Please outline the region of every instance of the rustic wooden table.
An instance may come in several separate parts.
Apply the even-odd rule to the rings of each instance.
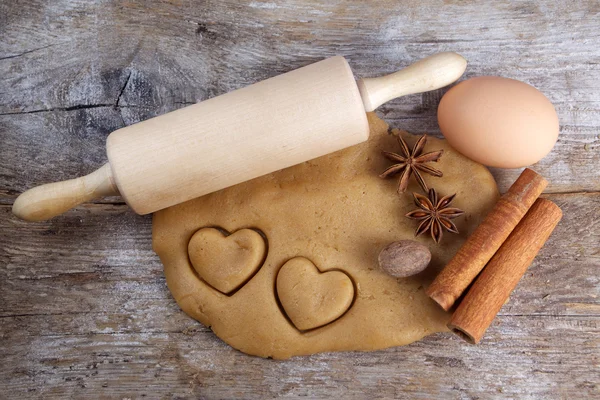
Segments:
[[[600,396],[600,9],[599,1],[417,1],[368,3],[360,1],[164,1],[3,0],[0,7],[0,398],[266,398],[280,396],[356,398],[589,398]],[[10,213],[15,196],[31,186],[86,174],[105,162],[105,138],[111,131],[333,55],[346,55],[358,76],[373,76],[393,71],[426,55],[441,51],[456,51],[470,60],[466,77],[489,74],[517,78],[540,88],[556,105],[562,130],[554,151],[534,168],[551,181],[545,196],[560,204],[565,217],[479,346],[468,345],[450,334],[436,334],[410,346],[369,353],[333,353],[276,361],[247,356],[225,345],[208,330],[182,313],[169,294],[159,260],[151,248],[151,216],[136,216],[117,197],[86,205],[45,223],[24,223]],[[435,109],[443,90],[392,101],[378,112],[393,127],[439,135]],[[494,171],[501,190],[505,190],[520,171]]]

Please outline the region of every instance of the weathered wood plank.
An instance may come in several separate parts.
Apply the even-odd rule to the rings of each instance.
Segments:
[[[27,0],[0,4],[0,287],[0,396],[47,398],[266,398],[270,397],[421,398],[592,398],[600,396],[599,338],[600,304],[600,193],[549,195],[563,209],[565,217],[479,346],[469,346],[449,334],[437,334],[411,346],[370,353],[334,353],[277,361],[248,357],[228,347],[208,330],[181,313],[167,290],[158,258],[151,250],[151,218],[136,216],[117,197],[84,206],[49,222],[30,224],[14,219],[9,209],[17,194],[31,186],[84,174],[105,163],[104,140],[113,130],[246,85],[335,54],[346,55],[358,76],[374,76],[392,71],[430,53],[449,50],[461,53],[470,61],[466,77],[489,74],[506,76],[529,82],[544,92],[556,106],[561,123],[561,136],[552,154],[534,167],[551,181],[548,192],[600,192],[600,5],[596,1],[560,2],[383,1],[378,3],[301,1],[141,1]],[[395,128],[437,134],[436,105],[444,90],[393,101],[380,109],[380,115]],[[519,171],[493,171],[503,191],[514,179]]]
[[[374,76],[392,71],[435,51],[455,50],[469,58],[468,76],[497,74],[527,81],[544,91],[557,107],[561,122],[561,137],[553,153],[535,167],[552,181],[548,192],[600,191],[600,169],[589,167],[600,163],[600,67],[600,48],[592,43],[600,30],[600,10],[595,2],[536,3],[489,2],[484,4],[449,2],[441,7],[433,2],[383,2],[371,8],[358,1],[340,5],[317,2],[291,2],[281,5],[269,2],[230,3],[213,1],[202,5],[178,1],[154,3],[131,1],[124,4],[69,1],[52,2],[52,6],[30,1],[15,7],[5,6],[5,23],[0,27],[3,39],[0,54],[0,114],[0,129],[2,162],[0,193],[7,204],[21,191],[36,184],[63,179],[86,173],[106,160],[103,141],[111,130],[226,92],[334,54],[347,55],[357,75]],[[379,111],[391,125],[414,132],[439,132],[435,116],[435,107],[443,91],[393,101]],[[495,171],[501,189],[507,188],[518,172]]]
[[[0,373],[3,392],[15,396],[36,396],[50,399],[71,398],[171,398],[191,397],[264,399],[283,396],[317,398],[343,397],[348,398],[488,398],[496,396],[525,399],[554,398],[592,398],[599,395],[597,353],[600,326],[598,318],[582,317],[547,318],[524,316],[510,316],[501,318],[501,333],[495,327],[483,345],[471,346],[454,337],[439,334],[407,347],[367,353],[322,354],[283,361],[266,360],[247,356],[228,347],[205,330],[163,333],[44,335],[31,337],[15,334],[3,338],[4,345],[0,351],[3,361]]]
[[[51,221],[32,224],[16,220],[8,206],[0,206],[0,298],[1,343],[0,391],[50,398],[72,397],[93,398],[100,392],[116,397],[206,396],[211,398],[293,396],[325,397],[335,394],[357,399],[371,392],[374,398],[406,397],[415,398],[484,398],[491,394],[524,398],[578,398],[597,395],[600,302],[597,269],[600,264],[600,194],[549,196],[562,207],[566,216],[489,331],[481,347],[467,345],[449,334],[440,334],[408,347],[370,353],[324,354],[282,362],[248,357],[226,346],[207,329],[181,313],[165,286],[160,263],[150,248],[151,218],[136,216],[125,205],[89,204]]]

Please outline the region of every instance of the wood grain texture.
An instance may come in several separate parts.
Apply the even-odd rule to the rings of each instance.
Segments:
[[[264,398],[282,396],[369,398],[592,398],[600,396],[600,282],[598,276],[600,257],[600,6],[597,1],[444,1],[362,2],[167,0],[156,2],[139,1],[26,0],[0,2],[0,289],[0,397],[27,398]],[[334,55],[346,55],[357,76],[370,77],[390,73],[422,57],[440,51],[455,51],[469,59],[466,77],[490,74],[519,79],[538,87],[556,105],[562,127],[558,145],[534,169],[550,180],[547,197],[562,207],[564,218],[478,347],[469,345],[449,334],[439,334],[411,346],[370,353],[322,354],[279,362],[245,356],[222,343],[211,332],[182,314],[168,292],[159,260],[151,249],[151,218],[134,215],[117,197],[81,207],[52,221],[31,224],[16,220],[9,209],[17,194],[32,186],[86,174],[106,163],[105,139],[113,130]],[[381,108],[379,113],[392,127],[439,135],[435,108],[444,90],[398,99]],[[503,192],[521,171],[493,171]]]
[[[370,77],[392,72],[433,52],[453,50],[469,59],[466,77],[493,74],[524,80],[542,90],[557,107],[562,133],[553,152],[535,167],[542,175],[552,177],[551,192],[594,191],[600,187],[600,170],[587,167],[599,161],[598,117],[600,113],[599,46],[593,44],[600,27],[598,2],[455,2],[379,2],[375,8],[359,2],[329,3],[292,1],[281,5],[275,2],[167,1],[90,2],[65,0],[56,2],[26,1],[17,6],[3,5],[3,15],[0,72],[0,130],[6,143],[2,148],[2,192],[21,191],[36,184],[86,174],[106,161],[103,139],[114,129],[229,91],[333,55],[346,55],[357,76]],[[379,111],[389,123],[410,131],[439,133],[435,117],[437,103],[443,91],[397,99]],[[507,188],[519,172],[495,172],[502,189]]]
[[[99,392],[115,398],[139,398],[141,394],[159,398],[204,396],[208,398],[294,396],[324,397],[338,394],[358,398],[369,392],[376,398],[404,397],[417,398],[486,398],[490,395],[526,398],[582,398],[600,395],[598,384],[598,358],[600,311],[597,269],[600,258],[600,231],[581,227],[600,225],[600,195],[550,195],[566,215],[479,346],[465,345],[451,334],[439,334],[409,346],[370,353],[332,353],[296,358],[283,362],[249,357],[223,344],[216,336],[181,312],[167,290],[159,261],[150,248],[151,218],[136,215],[124,205],[90,204],[52,221],[30,224],[15,219],[8,206],[0,206],[0,260],[5,267],[0,272],[0,317],[2,324],[0,390],[36,397],[59,397],[96,398]],[[565,239],[579,237],[577,242]]]

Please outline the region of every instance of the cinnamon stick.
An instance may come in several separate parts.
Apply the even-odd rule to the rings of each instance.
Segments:
[[[478,343],[489,326],[537,254],[549,237],[562,216],[560,208],[550,201],[545,199],[538,199],[498,251],[493,257],[467,293],[453,315],[448,325],[451,330],[471,343]]]
[[[525,169],[505,194],[500,198],[498,202],[432,283],[426,293],[445,310],[449,310],[477,276],[500,247],[547,185],[547,181],[537,173],[529,169]]]

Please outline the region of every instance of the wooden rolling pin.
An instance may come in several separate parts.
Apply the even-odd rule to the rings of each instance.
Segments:
[[[369,127],[365,113],[396,97],[437,89],[456,81],[466,69],[466,59],[455,53],[447,52],[430,56],[400,71],[386,76],[356,81],[345,57],[333,57],[202,102],[113,132],[107,139],[108,163],[89,175],[67,181],[47,184],[26,191],[17,198],[13,206],[13,214],[25,220],[36,221],[49,219],[94,198],[119,194],[137,214],[146,214],[360,143],[368,139]]]

